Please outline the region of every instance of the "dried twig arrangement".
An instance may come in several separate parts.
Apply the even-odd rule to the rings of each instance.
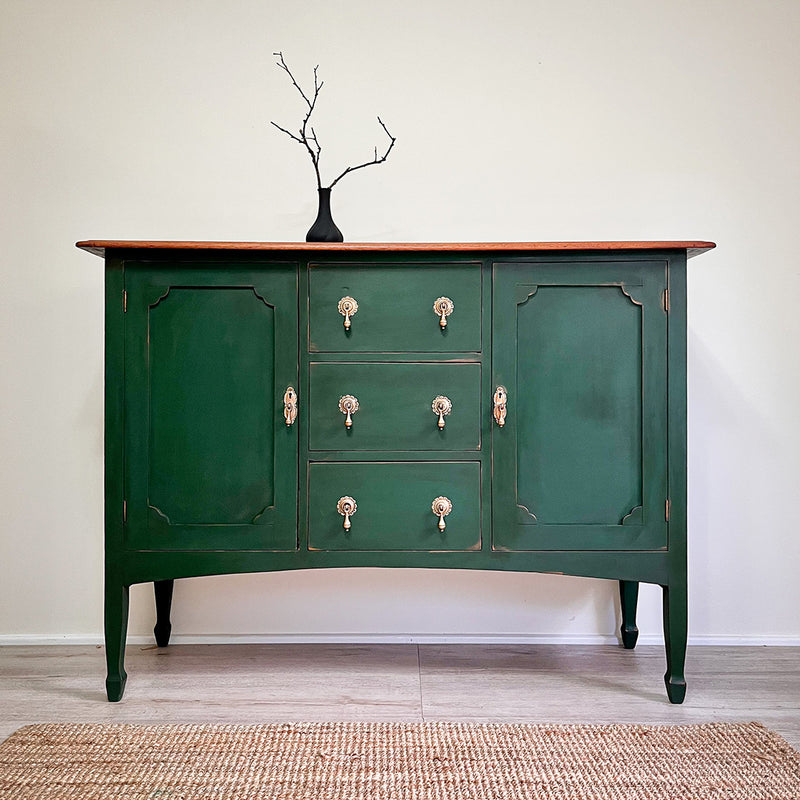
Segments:
[[[311,158],[316,176],[318,188],[323,188],[319,168],[320,157],[322,148],[319,142],[316,132],[310,122],[323,82],[318,79],[318,66],[314,66],[314,90],[310,97],[301,87],[287,65],[281,51],[273,54],[279,59],[275,64],[285,71],[307,106],[307,111],[297,135],[271,120],[272,125],[287,135],[293,140],[304,146]],[[373,159],[357,165],[348,167],[332,181],[328,188],[332,188],[347,174],[362,168],[382,163],[386,160],[396,141],[380,118],[377,117],[379,123],[391,141],[383,155],[379,157],[376,145]]]

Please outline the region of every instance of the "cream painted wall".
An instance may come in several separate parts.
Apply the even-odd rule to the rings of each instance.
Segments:
[[[4,0],[0,8],[0,281],[0,346],[2,353],[0,500],[0,642],[60,639],[99,641],[102,625],[102,262],[72,247],[81,238],[301,240],[316,211],[313,172],[301,149],[267,125],[270,119],[293,125],[301,107],[270,54],[279,48],[306,81],[316,62],[326,83],[317,124],[329,176],[382,142],[374,115],[379,113],[399,140],[387,164],[348,176],[334,191],[334,218],[352,241],[631,239],[705,238],[718,241],[718,249],[690,262],[689,385],[691,636],[694,641],[800,642],[800,543],[796,512],[800,463],[800,332],[797,227],[800,216],[800,2],[725,0],[561,0],[498,0],[283,2]],[[480,637],[484,635],[606,641],[615,631],[616,589],[613,583],[551,576],[348,570],[198,579],[177,584],[173,627],[178,637]],[[134,587],[130,632],[145,636],[154,623],[150,587]],[[660,635],[660,597],[654,587],[644,587],[639,617],[644,639]]]

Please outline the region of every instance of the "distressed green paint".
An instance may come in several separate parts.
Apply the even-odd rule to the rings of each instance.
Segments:
[[[494,546],[514,550],[593,550],[652,549],[667,547],[667,530],[664,508],[667,496],[666,411],[666,313],[661,303],[666,274],[665,262],[495,264],[492,368],[495,385],[505,385],[509,398],[506,425],[493,431],[494,474],[503,478],[493,482]]]
[[[137,581],[131,580],[129,562],[124,548],[123,513],[125,499],[124,474],[123,426],[125,417],[124,382],[125,323],[123,309],[124,275],[124,262],[110,255],[106,260],[105,289],[105,435],[104,440],[105,542],[104,597],[104,636],[107,671],[106,690],[109,701],[118,702],[123,695],[127,678],[124,663],[129,606],[129,585]]]
[[[517,474],[518,502],[534,513],[539,524],[617,524],[642,502],[642,459],[641,436],[642,397],[641,376],[641,306],[634,305],[619,287],[567,286],[542,286],[517,306],[516,390],[513,394],[519,441],[532,445],[517,448]]]
[[[668,390],[669,494],[671,507],[669,525],[669,546],[667,556],[667,576],[662,583],[664,625],[667,665],[664,678],[670,702],[682,703],[687,689],[684,672],[688,627],[687,544],[687,473],[686,469],[687,427],[687,393],[686,374],[687,338],[686,253],[677,253],[672,256],[668,273],[670,308],[668,323],[668,361],[669,383]]]
[[[623,645],[626,649],[633,649],[637,642],[639,630],[636,624],[636,614],[638,601],[639,587],[638,582],[620,580],[619,584],[622,621],[620,632]]]
[[[621,581],[624,644],[633,645],[638,582],[663,586],[668,695],[673,703],[683,701],[687,610],[686,573],[686,253],[679,250],[505,252],[500,263],[492,253],[318,253],[245,252],[234,249],[217,253],[106,250],[106,557],[105,626],[109,700],[119,700],[125,687],[124,650],[130,584],[157,581],[158,637],[163,644],[169,636],[169,597],[173,579],[202,575],[359,566],[553,572]],[[509,416],[504,429],[492,423],[490,399],[498,382],[510,389]],[[360,394],[362,403],[349,436],[336,406],[340,393]],[[335,307],[344,292],[357,297],[360,305],[349,336]],[[300,413],[292,428],[284,424],[282,398],[288,383],[298,389]],[[441,433],[429,403],[438,392],[452,397],[454,409]],[[431,306],[438,295],[450,296],[456,307],[443,332]],[[429,504],[441,493],[455,505],[441,533]],[[334,505],[346,493],[359,502],[348,534]],[[670,288],[670,314],[661,306],[663,288]]]
[[[276,384],[274,364],[275,342],[274,307],[248,287],[176,287],[149,309],[148,332],[149,432],[150,436],[148,490],[150,503],[174,525],[249,524],[274,505],[274,399],[280,391]]]
[[[620,575],[629,580],[662,585],[671,579],[666,553],[658,551],[594,551],[589,558],[585,552],[527,551],[514,552],[494,550],[446,551],[400,550],[308,550],[305,546],[297,552],[241,551],[126,551],[125,556],[124,581],[129,584],[174,578],[183,578],[207,575],[302,570],[319,568],[366,567],[494,570],[502,572],[539,572],[618,580]]]
[[[314,550],[361,550],[436,551],[479,549],[481,540],[481,465],[477,462],[443,462],[351,463],[310,463],[308,485],[309,549]],[[350,531],[343,528],[344,519],[337,511],[337,502],[342,495],[351,497],[357,502],[357,512],[352,516]],[[445,519],[445,531],[438,530],[439,517],[432,512],[432,502],[442,495],[452,502],[452,511]]]
[[[382,450],[476,450],[480,449],[481,366],[477,364],[418,363],[414,364],[380,363],[311,363],[309,379],[309,446],[311,450],[377,451]],[[351,417],[352,427],[346,429],[346,416],[339,411],[338,402],[342,395],[352,395],[358,399],[360,409]],[[444,418],[444,429],[438,426],[439,417],[432,411],[432,402],[438,396],[446,396],[452,403],[452,412]]]
[[[297,383],[297,335],[296,266],[289,265],[271,270],[267,282],[265,272],[232,270],[221,272],[155,269],[132,264],[126,271],[127,306],[126,397],[127,511],[126,539],[131,547],[150,549],[296,549],[296,435],[284,425],[282,410],[284,388]]]
[[[378,268],[373,264],[332,266],[312,261],[309,270],[309,346],[312,352],[476,352],[481,350],[481,269],[478,263],[458,263],[440,264],[421,270],[415,265],[393,264]],[[358,302],[358,311],[352,318],[349,331],[344,328],[344,318],[336,308],[343,296],[352,296]],[[433,309],[434,302],[443,295],[453,300],[454,308],[444,329]]]

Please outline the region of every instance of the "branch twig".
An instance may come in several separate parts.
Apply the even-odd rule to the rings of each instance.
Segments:
[[[314,128],[308,125],[324,82],[318,80],[318,65],[314,67],[314,90],[311,100],[298,83],[285,61],[281,51],[273,54],[278,57],[277,66],[286,72],[294,86],[300,94],[308,108],[298,134],[294,133],[272,121],[272,125],[287,135],[294,141],[304,146],[309,154],[316,174],[318,188],[322,188],[319,164],[322,147],[319,142]],[[373,159],[355,166],[347,167],[330,185],[330,189],[349,173],[373,165],[382,163],[386,160],[396,141],[380,118],[377,120],[391,141],[384,154],[379,158],[377,146],[375,146]]]
[[[347,174],[356,170],[373,165],[382,163],[386,160],[396,141],[396,137],[392,136],[386,126],[378,116],[377,118],[379,123],[389,138],[390,143],[385,153],[379,159],[376,145],[373,160],[365,162],[356,166],[348,167],[330,184],[331,188],[342,178]]]
[[[319,159],[321,148],[312,127],[310,138],[307,133],[308,124],[315,107],[316,102],[324,82],[318,82],[318,65],[314,67],[314,92],[311,101],[307,96],[298,83],[287,65],[281,51],[273,54],[279,58],[277,65],[287,73],[292,83],[298,91],[307,105],[308,109],[299,132],[299,137],[272,121],[271,124],[305,147],[311,158],[316,175],[318,188],[322,188],[319,166]],[[314,142],[314,148],[310,143]]]

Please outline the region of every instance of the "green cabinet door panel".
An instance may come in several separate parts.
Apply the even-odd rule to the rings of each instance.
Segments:
[[[313,463],[308,466],[308,525],[310,550],[337,550],[456,551],[479,550],[481,543],[481,462],[337,462]],[[336,510],[340,497],[352,497],[358,508],[350,519],[351,529],[344,530],[344,517]],[[446,497],[452,502],[452,511],[444,519],[444,530],[439,529],[439,517],[432,512],[432,503],[439,497]]]
[[[476,450],[480,449],[481,411],[481,366],[477,363],[325,363],[310,363],[309,374],[309,449],[314,451],[333,450],[374,451],[435,450]],[[352,416],[352,428],[346,429],[346,416],[339,410],[339,398],[349,394],[358,400],[359,408]],[[432,408],[433,402],[439,395],[451,400],[452,411],[443,417],[444,427],[439,429],[439,418]]]
[[[508,409],[505,427],[492,429],[494,548],[515,550],[607,550],[666,548],[667,442],[666,386],[667,316],[662,301],[667,269],[648,262],[591,264],[494,265],[493,381],[508,390]]]
[[[479,263],[433,264],[425,266],[364,264],[349,266],[324,265],[312,262],[309,267],[309,352],[479,352],[482,348],[481,323],[481,268]],[[345,319],[338,311],[338,302],[348,295],[358,303],[358,311],[352,316],[350,330],[344,328]],[[433,307],[436,299],[447,296],[454,304],[443,328]]]
[[[127,506],[126,546],[136,549],[296,549],[297,430],[286,426],[283,414],[283,395],[288,384],[297,387],[297,268],[290,264],[261,273],[256,270],[219,272],[154,270],[134,265],[126,269],[125,440],[125,471]]]

